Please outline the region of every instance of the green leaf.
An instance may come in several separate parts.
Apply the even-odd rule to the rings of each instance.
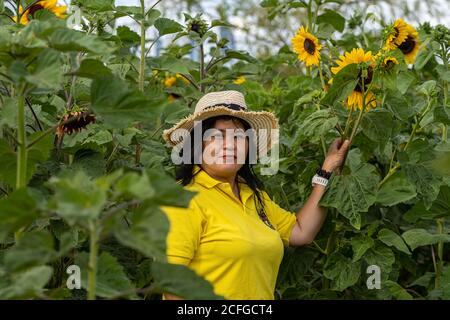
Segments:
[[[397,171],[390,177],[386,181],[381,187],[378,191],[377,196],[376,202],[384,206],[393,206],[397,204],[405,202],[412,199],[417,195],[415,186],[406,178],[404,171]]]
[[[318,24],[325,23],[331,24],[337,31],[341,32],[344,30],[345,24],[345,18],[338,13],[332,10],[326,9],[325,12],[317,17],[317,22]]]
[[[378,235],[378,239],[388,246],[392,246],[401,251],[405,253],[410,255],[411,253],[410,251],[401,237],[393,231],[389,229],[385,228],[384,228],[379,231]]]
[[[331,115],[330,110],[326,109],[324,110],[319,110],[314,112],[310,115],[303,121],[300,123],[298,131],[303,135],[312,139],[310,140],[316,141],[322,136],[326,134],[332,130],[336,125],[338,121],[337,117]]]
[[[421,70],[435,54],[436,53],[432,50],[420,50],[414,62],[414,69],[417,70]],[[422,47],[424,47],[423,44]]]
[[[353,257],[352,262],[356,262],[360,260],[360,259],[366,252],[369,249],[374,245],[374,242],[372,238],[364,235],[359,235],[359,236],[352,238],[351,241],[353,253]]]
[[[128,291],[135,289],[127,276],[122,266],[118,262],[116,258],[112,256],[107,252],[102,252],[97,259],[96,290],[96,296],[104,298],[112,298],[121,296],[133,297],[136,296]],[[89,253],[83,252],[78,254],[75,260],[76,265],[80,266],[81,272],[81,284],[84,289],[88,289],[88,269]]]
[[[196,193],[189,191],[185,190],[181,185],[175,182],[166,174],[156,169],[147,169],[146,172],[153,187],[156,192],[154,199],[152,199],[153,203],[160,205],[168,205],[182,207],[188,207],[190,201]]]
[[[99,38],[95,36],[86,34],[86,33],[69,29],[59,29],[52,33],[49,39],[49,43],[51,47],[59,51],[68,52],[72,51],[89,52],[97,54],[104,55],[110,53],[113,49],[112,47],[104,42]]]
[[[338,252],[334,252],[328,259],[324,267],[323,275],[328,279],[332,280],[332,285],[331,290],[342,291],[351,286],[357,283],[360,275],[360,263],[355,263]]]
[[[389,275],[392,269],[392,265],[394,264],[395,260],[395,256],[391,249],[383,244],[378,243],[368,250],[364,256],[364,259],[368,265],[377,265],[379,268],[380,266],[382,283],[389,278]]]
[[[23,299],[35,297],[42,293],[44,291],[44,287],[50,279],[53,272],[52,268],[48,266],[37,266],[29,269],[21,273],[12,276],[12,282],[9,286],[4,288],[0,288],[0,299]]]
[[[101,212],[106,202],[106,190],[97,183],[89,178],[83,171],[79,171],[74,174],[69,172],[59,177],[51,177],[49,181],[49,185],[54,190],[55,194],[50,204],[56,211],[58,215],[65,219],[71,226],[78,224],[86,225],[90,221],[97,219]]]
[[[350,64],[342,69],[335,75],[333,79],[333,83],[326,94],[322,99],[321,103],[325,105],[333,105],[337,102],[341,102],[349,96],[355,88],[357,83],[357,79],[359,72],[358,66],[355,64]]]
[[[149,121],[154,118],[157,111],[157,107],[161,105],[163,101],[151,100],[145,96],[138,90],[130,87],[127,83],[116,77],[100,77],[93,80],[91,88],[91,93],[92,109],[101,116],[104,121],[113,128],[122,128],[130,126],[133,121]]]
[[[211,27],[216,27],[218,26],[231,27],[231,28],[236,27],[234,25],[226,21],[220,20],[213,20],[211,23]]]
[[[433,220],[439,218],[450,216],[450,186],[442,185],[439,194],[430,207],[427,211],[423,202],[416,203],[414,207],[406,212],[403,216],[405,220],[412,223],[416,223],[419,219],[428,220]]]
[[[449,106],[441,105],[443,106],[438,106],[434,108],[434,117],[435,121],[442,123],[446,125],[450,125],[450,106]]]
[[[121,41],[126,44],[137,45],[139,44],[141,39],[139,35],[135,32],[131,30],[128,26],[119,26],[117,29],[117,34]]]
[[[395,299],[400,300],[413,300],[413,297],[402,287],[397,283],[393,281],[389,280],[388,280],[384,282],[384,284],[388,289]]]
[[[396,118],[403,120],[407,120],[415,114],[415,110],[407,99],[404,94],[397,90],[393,91],[389,90],[386,95],[385,103],[388,108],[392,111]]]
[[[31,196],[28,189],[24,189],[22,188],[10,193],[8,197],[0,199],[0,242],[4,242],[5,237],[23,227],[30,225],[39,215],[35,199]]]
[[[151,67],[163,70],[167,70],[171,73],[176,73],[189,74],[189,69],[194,69],[198,65],[191,61],[186,59],[173,57],[166,55],[165,56],[152,58],[147,60]]]
[[[424,139],[420,138],[412,141],[409,146],[406,152],[402,151],[398,151],[398,158],[408,180],[415,185],[418,197],[423,201],[427,210],[431,207],[432,203],[438,195],[440,187],[442,183],[442,177],[433,171],[433,162],[438,154],[428,142]]]
[[[85,8],[98,12],[101,12],[113,10],[114,6],[114,0],[84,0],[82,3],[82,7]]]
[[[206,280],[197,275],[194,271],[183,265],[170,264],[166,264],[155,262],[152,265],[152,270],[155,280],[155,286],[162,292],[170,293],[189,300],[210,300],[223,299],[223,297],[215,295],[214,292],[213,286]]]
[[[394,126],[394,120],[391,113],[389,111],[380,109],[382,110],[374,110],[365,114],[361,121],[361,127],[364,133],[367,137],[373,141],[380,143],[381,145],[385,145],[387,141],[391,138],[392,133],[392,129]]]
[[[435,67],[436,72],[439,74],[439,78],[447,82],[450,82],[450,70],[444,65],[443,65],[440,64]]]
[[[405,241],[411,249],[411,250],[415,250],[417,247],[424,246],[437,243],[441,241],[446,242],[450,242],[450,235],[446,234],[431,234],[425,229],[418,228],[416,229],[412,229],[407,231],[402,234],[402,236]]]
[[[353,169],[351,174],[334,175],[332,176],[324,196],[320,201],[320,205],[328,206],[336,208],[343,216],[350,220],[351,225],[358,229],[361,227],[361,212],[367,212],[369,208],[376,200],[376,191],[378,186],[379,180],[376,170],[372,165],[363,162]],[[349,154],[353,153],[352,149]]]
[[[3,102],[0,111],[0,128],[4,128],[2,127],[6,126],[13,129],[17,128],[17,116],[18,112],[17,103],[17,99],[16,99],[9,97],[3,97]]]
[[[155,195],[155,191],[152,187],[146,174],[140,175],[135,172],[131,172],[126,174],[118,180],[115,186],[117,191],[126,196],[131,198],[135,197],[142,200],[153,197]]]
[[[54,259],[57,255],[57,253],[54,249],[54,243],[52,235],[47,230],[38,230],[27,233],[25,233],[16,244],[7,251],[4,258],[4,263],[9,271],[13,271],[47,263]]]
[[[450,265],[448,265],[442,269],[441,279],[442,297],[443,299],[450,300]]]
[[[236,59],[246,61],[250,63],[257,63],[257,60],[253,57],[246,51],[240,50],[232,50],[230,49],[225,51],[225,56],[228,58]]]
[[[34,69],[30,74],[25,77],[28,82],[34,85],[38,88],[45,89],[59,89],[63,78],[62,67],[60,53],[55,50],[50,49],[46,49],[39,54],[36,59],[36,65]]]
[[[175,21],[167,18],[159,18],[155,21],[154,25],[157,30],[158,30],[159,34],[159,36],[175,33],[182,31],[182,25]]]
[[[435,91],[436,85],[436,81],[434,80],[428,80],[417,87],[417,92],[422,94],[426,96],[431,96],[434,91]]]
[[[435,275],[435,273],[433,272],[426,272],[426,273],[413,281],[408,287],[417,286],[421,286],[427,288],[428,288],[432,279],[434,279]]]
[[[440,178],[436,176],[428,166],[422,163],[413,164],[407,163],[402,165],[408,179],[411,182],[415,185],[419,199],[423,200],[427,211],[431,206],[433,201],[437,198],[441,182]]]
[[[397,87],[401,94],[405,94],[408,89],[413,83],[416,79],[413,73],[409,71],[403,71],[398,74],[397,81],[398,86]]]
[[[84,59],[81,63],[80,67],[79,68],[74,74],[81,77],[92,78],[103,77],[110,76],[112,73],[110,69],[104,65],[104,63],[98,60],[92,59]]]
[[[140,252],[146,256],[154,259],[157,261],[166,261],[166,246],[167,234],[169,230],[169,221],[162,211],[156,207],[144,203],[139,209],[135,211],[131,217],[131,227],[123,226],[119,227],[114,230],[114,234],[119,241],[124,245]]]

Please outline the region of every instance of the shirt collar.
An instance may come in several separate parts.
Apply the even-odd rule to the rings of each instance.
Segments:
[[[212,177],[197,164],[194,167],[194,181],[207,188],[210,189],[218,185],[224,183],[218,180],[217,180]],[[242,178],[238,176],[238,180],[241,196],[243,203],[253,194],[253,190],[248,186]]]

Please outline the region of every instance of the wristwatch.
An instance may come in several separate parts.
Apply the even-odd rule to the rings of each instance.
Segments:
[[[319,184],[323,186],[327,186],[329,179],[331,176],[332,172],[329,172],[320,168],[319,167],[316,171],[316,174],[313,176],[312,181],[312,186],[316,185],[314,184]]]

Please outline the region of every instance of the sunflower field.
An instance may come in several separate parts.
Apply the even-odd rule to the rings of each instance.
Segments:
[[[329,144],[338,137],[350,138],[351,147],[341,172],[333,175],[320,204],[328,209],[327,220],[312,245],[287,249],[277,278],[276,299],[450,299],[450,145],[448,131],[450,123],[449,82],[450,33],[447,25],[424,23],[415,26],[401,16],[387,22],[368,14],[349,18],[332,8],[343,1],[313,0],[264,0],[259,4],[270,20],[295,10],[303,12],[306,23],[296,25],[297,33],[284,35],[290,42],[264,58],[229,46],[229,41],[217,33],[218,27],[235,28],[227,19],[210,20],[196,12],[185,12],[182,22],[164,17],[157,2],[137,1],[135,6],[119,6],[112,0],[74,0],[70,3],[80,11],[71,11],[56,0],[0,0],[0,299],[161,299],[162,291],[193,299],[217,299],[210,284],[185,266],[168,264],[165,256],[168,221],[159,206],[167,205],[186,207],[193,195],[175,182],[170,153],[161,136],[162,131],[192,112],[198,98],[205,92],[230,89],[244,92],[249,109],[273,111],[280,120],[279,173],[262,178],[272,199],[285,209],[296,213],[311,193],[311,178],[324,158]],[[116,20],[127,16],[139,26],[137,32],[124,25],[112,28]],[[156,56],[152,50],[159,39],[171,39]],[[369,21],[375,21],[375,28],[363,28]],[[147,36],[152,29],[157,36]]]

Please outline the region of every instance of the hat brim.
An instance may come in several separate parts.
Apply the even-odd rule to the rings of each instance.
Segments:
[[[278,129],[278,120],[274,114],[270,112],[264,111],[233,110],[225,106],[219,106],[189,115],[170,128],[163,131],[163,138],[172,147],[182,143],[194,127],[194,121],[202,121],[215,116],[226,115],[232,116],[246,121],[256,132],[258,139],[258,155],[265,155],[273,147],[272,134],[272,129]]]

